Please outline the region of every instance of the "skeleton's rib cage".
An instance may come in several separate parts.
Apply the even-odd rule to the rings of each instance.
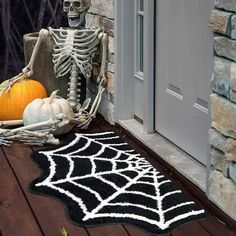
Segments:
[[[94,30],[88,29],[81,30],[73,29],[65,29],[61,28],[59,29],[55,29],[49,28],[50,33],[55,43],[52,54],[54,66],[54,72],[57,78],[65,75],[71,71],[71,67],[73,64],[75,62],[81,73],[87,78],[91,78],[92,64],[92,59],[94,58],[98,45],[100,41],[98,37],[99,33],[102,32],[101,27]]]

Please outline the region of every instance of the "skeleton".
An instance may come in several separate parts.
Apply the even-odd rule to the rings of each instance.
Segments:
[[[67,14],[68,18],[69,28],[63,29],[65,28],[54,29],[49,27],[49,30],[43,29],[40,30],[38,39],[35,46],[30,60],[27,66],[23,69],[21,73],[9,80],[4,88],[0,88],[0,92],[8,89],[16,82],[33,74],[33,67],[39,47],[44,37],[51,35],[55,43],[52,56],[54,67],[54,72],[57,78],[70,73],[70,79],[67,98],[75,112],[73,117],[69,117],[64,114],[59,114],[56,119],[47,121],[33,125],[14,129],[0,129],[0,144],[9,145],[12,140],[17,140],[32,144],[41,145],[45,143],[52,143],[56,144],[58,142],[50,132],[54,130],[58,127],[66,124],[69,122],[83,129],[87,128],[90,123],[95,117],[104,91],[107,80],[106,81],[105,73],[107,50],[107,42],[108,38],[107,34],[103,32],[101,28],[87,29],[81,27],[87,10],[90,5],[90,0],[64,0],[63,5],[64,10]],[[97,95],[89,111],[88,110],[91,99],[86,99],[83,105],[80,104],[81,78],[83,76],[87,79],[91,77],[93,59],[95,55],[100,41],[102,44],[102,60],[100,72],[97,78],[97,82],[99,83]],[[9,125],[13,122],[2,122],[2,125]],[[40,130],[40,128],[47,126],[48,128],[44,130]],[[18,120],[17,122],[12,124],[21,124]]]

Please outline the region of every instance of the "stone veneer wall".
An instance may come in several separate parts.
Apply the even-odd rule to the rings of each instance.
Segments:
[[[212,79],[212,87],[213,93],[211,94],[212,124],[212,128],[209,132],[209,140],[211,147],[211,159],[212,169],[210,177],[210,187],[209,198],[213,201],[229,215],[236,220],[236,0],[215,0],[215,8],[212,12],[210,19],[210,28],[214,33],[214,49],[215,53],[214,62],[214,71]]]
[[[86,28],[92,28],[98,26],[100,26],[109,36],[108,48],[108,52],[107,71],[106,76],[108,80],[107,89],[104,94],[99,110],[99,111],[109,123],[114,124],[114,78],[114,72],[115,68],[114,63],[114,0],[91,0],[91,6],[86,16]],[[95,97],[97,90],[97,86],[95,82],[95,78],[96,78],[99,72],[100,68],[100,58],[98,58],[94,64],[93,74],[94,80],[87,80],[87,96],[93,98]]]

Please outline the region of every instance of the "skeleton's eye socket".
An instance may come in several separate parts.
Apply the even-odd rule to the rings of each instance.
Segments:
[[[70,2],[69,1],[65,1],[64,3],[64,7],[69,8],[70,6]]]
[[[80,2],[74,2],[74,7],[76,8],[80,8],[81,4]]]

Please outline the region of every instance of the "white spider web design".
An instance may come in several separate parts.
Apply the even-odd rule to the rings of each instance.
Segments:
[[[55,150],[39,152],[40,158],[45,157],[49,165],[48,175],[43,180],[37,181],[33,184],[35,190],[42,187],[50,189],[67,198],[74,208],[78,207],[77,218],[79,214],[81,219],[72,218],[81,224],[90,225],[113,222],[126,223],[127,221],[152,232],[162,232],[169,228],[188,221],[204,216],[205,211],[201,208],[193,201],[186,196],[167,178],[150,165],[151,164],[133,150],[128,144],[124,142],[113,132],[102,132],[104,133],[84,134],[76,134],[76,138],[68,144]]]

